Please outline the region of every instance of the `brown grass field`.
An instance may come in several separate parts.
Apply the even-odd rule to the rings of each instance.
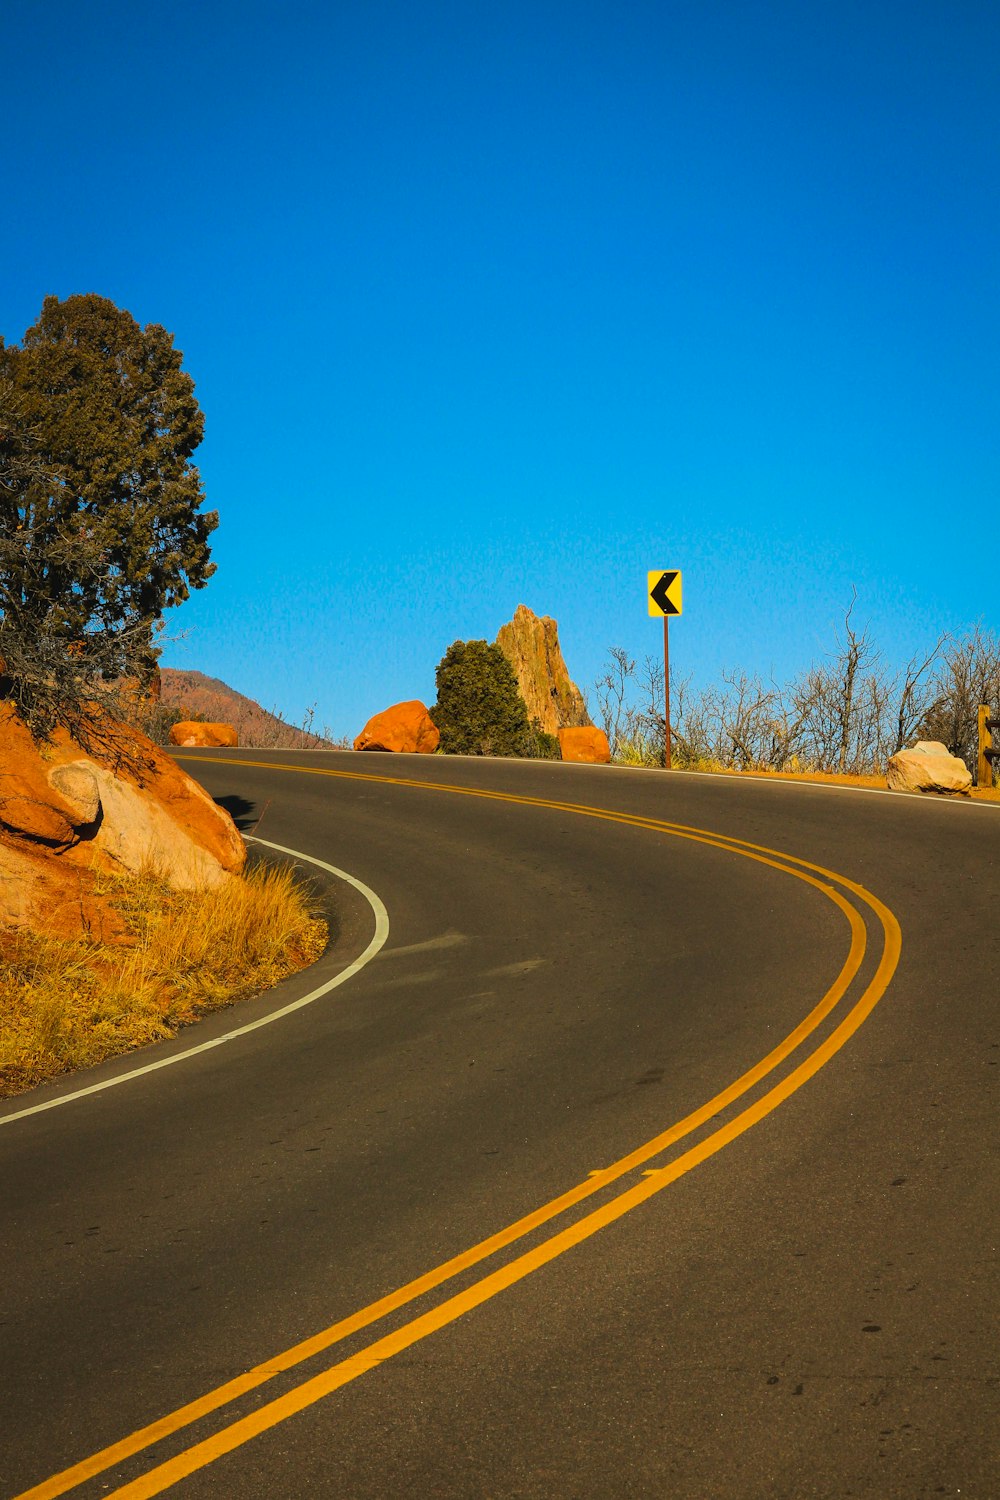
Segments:
[[[175,1034],[179,1028],[216,1009],[257,994],[319,958],[327,944],[328,930],[308,889],[295,882],[290,870],[258,865],[208,893],[173,892],[153,875],[103,879],[103,889],[124,916],[129,942],[113,946],[46,938],[24,930],[0,932],[0,1097],[8,1097],[54,1077]]]

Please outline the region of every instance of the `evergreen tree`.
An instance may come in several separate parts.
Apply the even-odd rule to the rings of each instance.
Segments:
[[[0,648],[7,696],[13,696],[34,727],[43,731],[56,722],[76,723],[104,680],[129,673],[143,678],[155,664],[153,633],[162,610],[183,601],[213,575],[207,539],[217,524],[217,514],[199,512],[204,496],[198,471],[190,460],[203,435],[203,416],[171,335],[154,323],[142,329],[132,316],[103,297],[90,294],[46,299],[38,322],[27,331],[20,346],[0,347]]]
[[[506,756],[525,756],[533,754],[533,732],[513,668],[501,649],[482,640],[456,641],[449,647],[436,670],[437,702],[431,710],[431,716],[441,735],[441,749],[446,753]]]

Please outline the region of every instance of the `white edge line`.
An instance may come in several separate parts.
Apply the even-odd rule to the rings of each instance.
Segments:
[[[741,772],[733,773],[684,770],[677,771],[679,775],[719,780],[738,784],[745,781],[824,791],[864,794],[891,798],[895,801],[904,800],[925,805],[974,807],[995,812],[1000,811],[999,803],[960,794],[944,794],[892,791],[887,787],[867,787],[794,778],[790,776]],[[656,770],[656,768],[639,767],[630,769]]]
[[[389,918],[384,904],[377,894],[356,877],[324,861],[259,838],[252,838],[252,842],[318,867],[355,888],[366,898],[375,916],[375,933],[362,954],[336,976],[306,995],[257,1020],[235,1028],[222,1035],[127,1072],[52,1099],[0,1117],[0,1126],[46,1111],[133,1080],[215,1048],[270,1024],[314,1002],[349,980],[371,961],[383,947],[389,935]]]

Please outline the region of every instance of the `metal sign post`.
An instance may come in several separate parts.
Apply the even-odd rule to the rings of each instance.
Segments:
[[[978,748],[977,787],[989,789],[993,784],[993,765],[1000,760],[1000,743],[995,743],[995,736],[1000,736],[1000,720],[990,718],[991,711],[989,705],[980,705],[978,711]]]
[[[647,572],[647,596],[648,612],[651,617],[663,616],[664,643],[664,769],[672,769],[672,741],[670,719],[669,642],[669,618],[673,615],[679,616],[682,612],[682,576],[679,570],[657,570]]]
[[[670,718],[669,652],[669,616],[665,614],[663,618],[664,646],[664,690],[665,694],[664,731],[665,736],[664,747],[664,769],[672,769],[672,754]]]

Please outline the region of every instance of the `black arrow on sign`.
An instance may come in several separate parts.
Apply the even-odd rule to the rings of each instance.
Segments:
[[[672,601],[668,598],[668,594],[678,576],[677,570],[663,573],[655,585],[650,591],[650,596],[665,615],[677,615],[679,611]]]

